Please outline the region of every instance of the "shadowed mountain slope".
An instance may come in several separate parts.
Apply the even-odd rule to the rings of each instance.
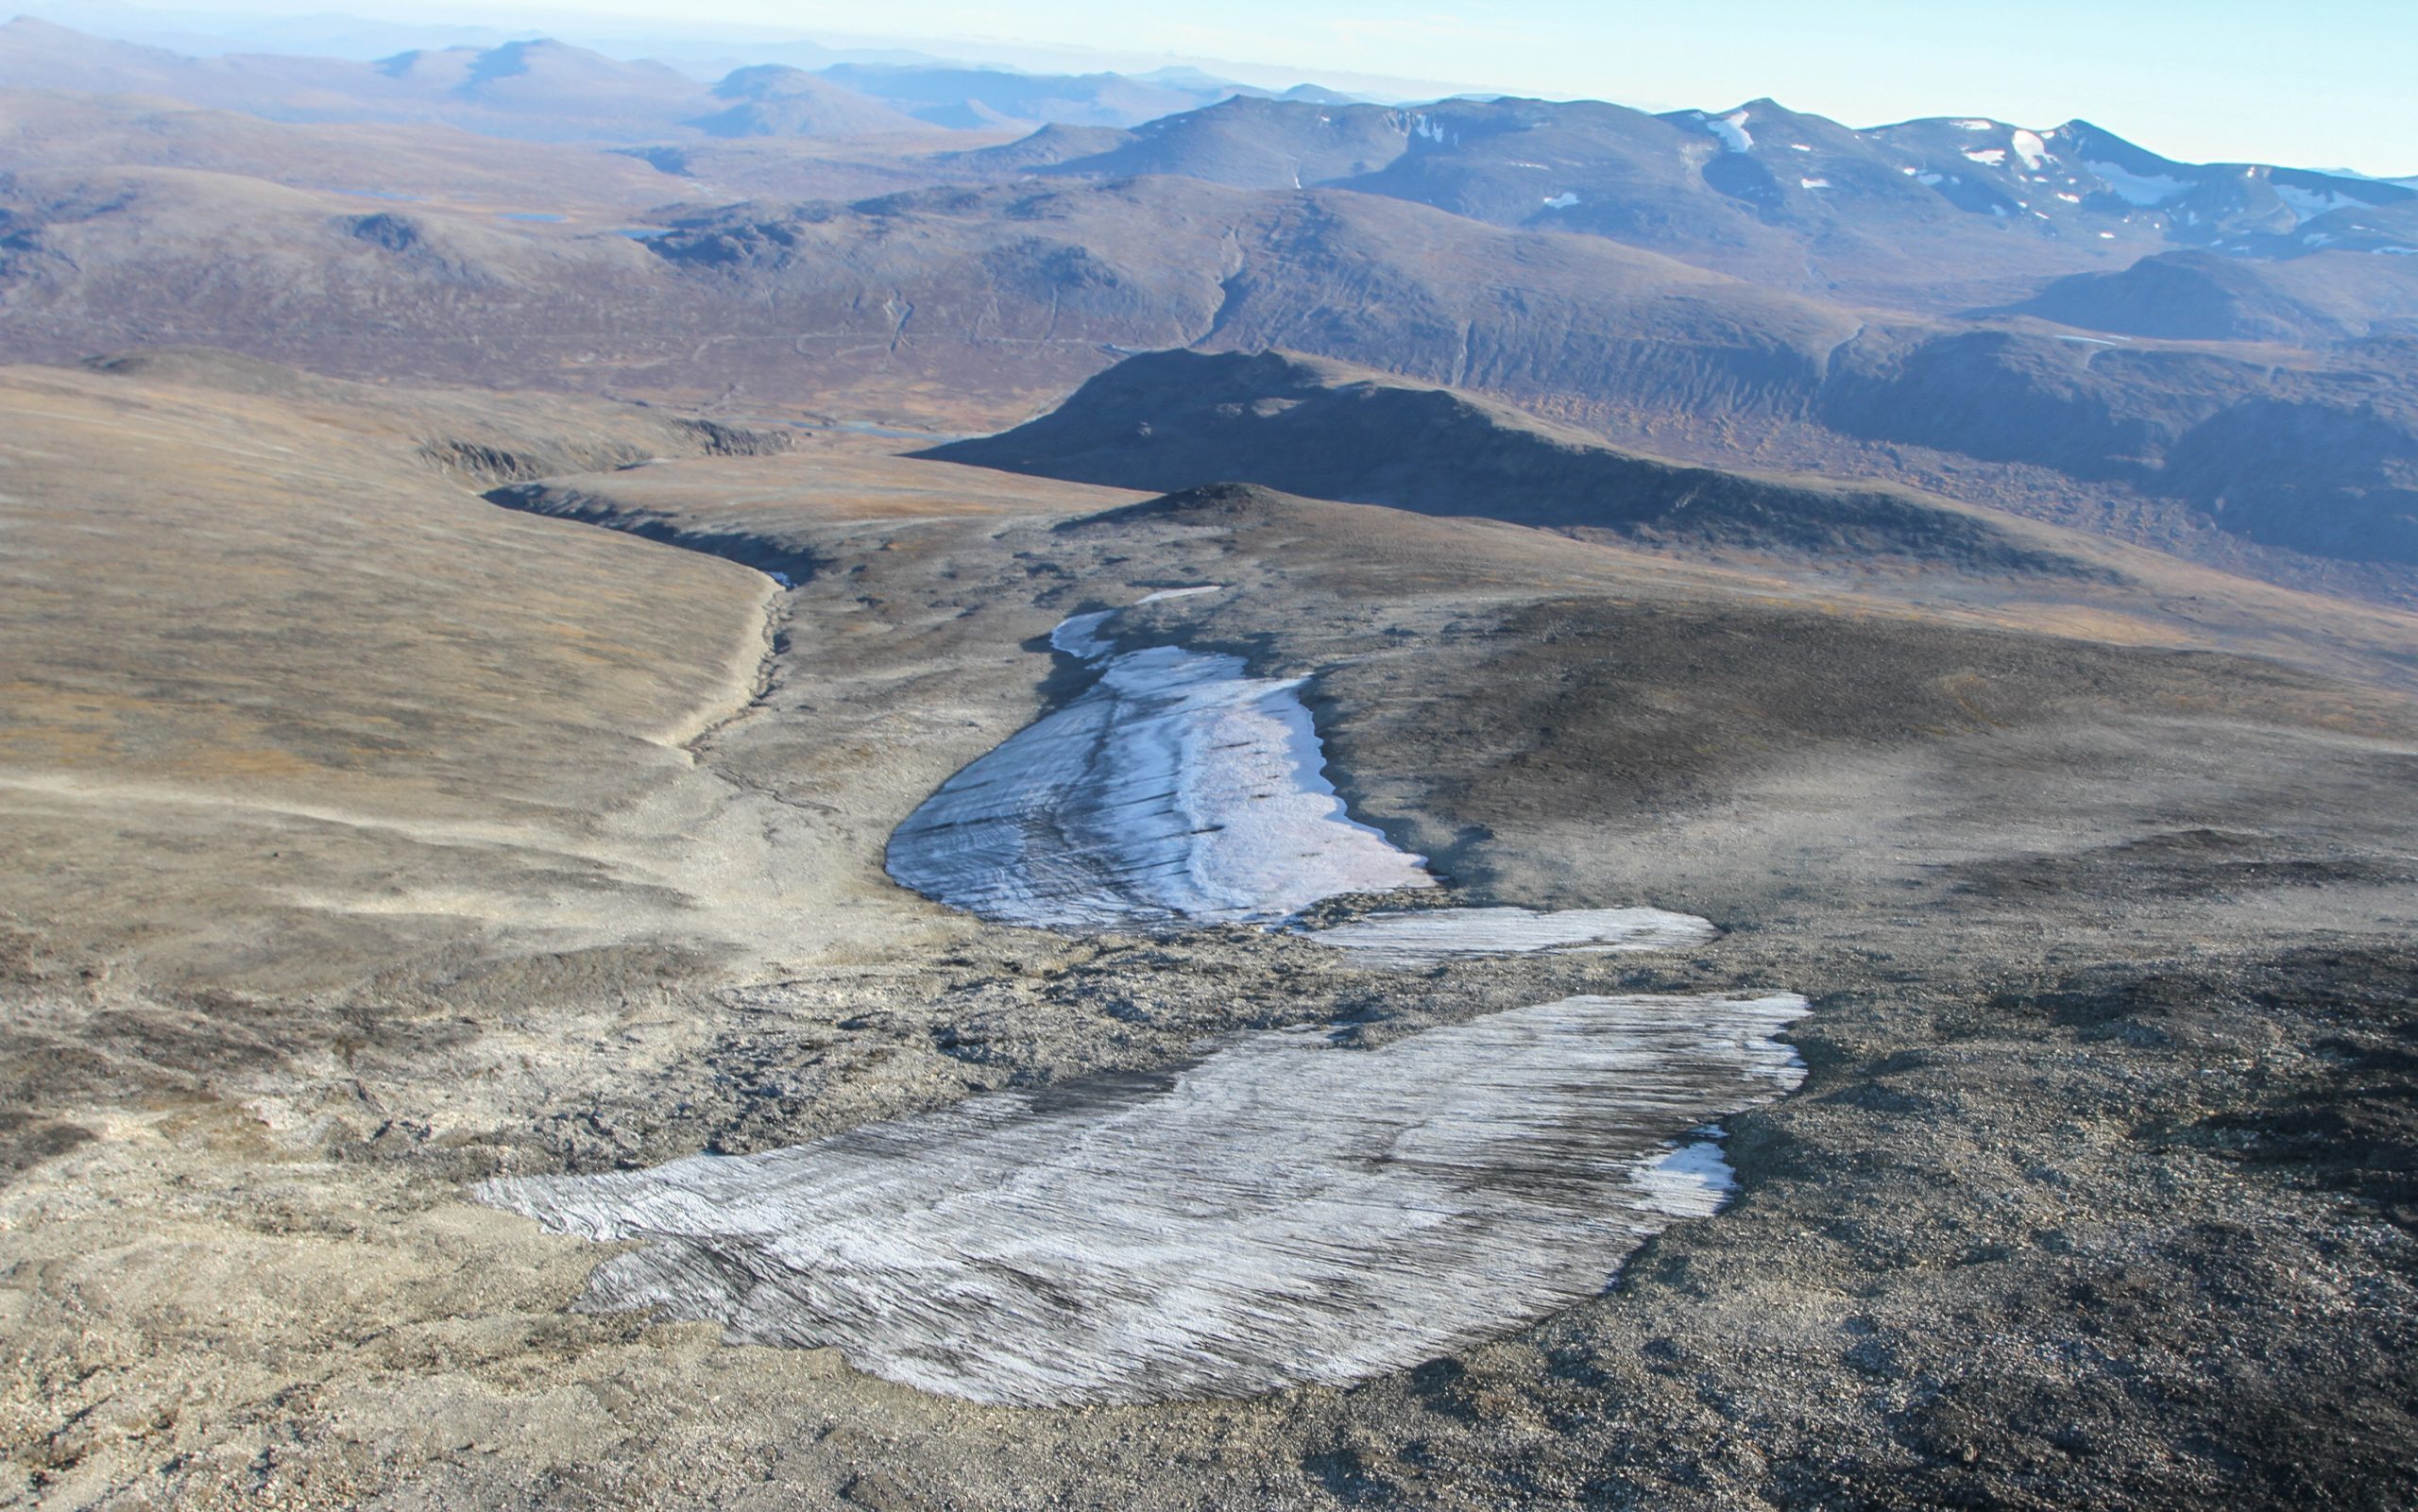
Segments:
[[[2261,263],[2201,251],[2179,251],[2148,257],[2120,272],[2073,275],[2055,280],[2035,297],[1996,313],[2031,314],[2069,326],[2121,334],[2188,341],[2253,341],[2311,347],[2366,334],[2418,334],[2418,279],[2392,260],[2327,252],[2283,263]]]
[[[2035,325],[1885,316],[1744,281],[1596,237],[1497,228],[1402,200],[1337,190],[1248,192],[1176,178],[924,190],[857,202],[753,203],[669,214],[649,242],[405,205],[381,211],[227,175],[134,169],[26,173],[0,181],[0,286],[10,354],[48,362],[159,339],[208,342],[344,374],[651,391],[694,403],[743,392],[758,406],[846,402],[861,415],[945,402],[949,429],[988,429],[1051,400],[1125,354],[1171,348],[1297,350],[1513,402],[1631,446],[1701,464],[1891,479],[2266,571],[2335,571],[2244,557],[2246,542],[2382,570],[2358,590],[2398,592],[2390,576],[2418,563],[2418,370],[2402,337],[2374,334],[2309,350],[2066,336]]]
[[[1837,488],[1690,467],[1618,451],[1592,438],[1499,405],[1284,352],[1203,354],[1172,351],[1135,356],[1090,381],[1056,411],[1000,435],[948,444],[925,454],[946,460],[1125,487],[1180,491],[1230,479],[1302,495],[1554,528],[1855,558],[1905,555],[1983,571],[2105,572],[2060,554],[1978,513],[1898,490]]]

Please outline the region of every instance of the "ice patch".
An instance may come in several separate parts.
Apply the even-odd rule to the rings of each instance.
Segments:
[[[566,1233],[639,1247],[598,1265],[578,1305],[587,1312],[656,1307],[673,1319],[719,1322],[733,1341],[837,1349],[860,1370],[978,1402],[1039,1406],[1244,1397],[1305,1384],[1343,1386],[1493,1337],[1604,1289],[1628,1252],[1677,1218],[1714,1212],[1733,1187],[1706,1123],[1776,1099],[1802,1082],[1802,1063],[1773,1037],[1806,1009],[1799,996],[1570,997],[1354,1049],[1319,1028],[1252,1033],[1169,1077],[1130,1076],[973,1098],[935,1113],[869,1126],[812,1144],[741,1157],[697,1156],[637,1173],[490,1180],[474,1196]]]
[[[1749,111],[1741,109],[1728,115],[1716,118],[1707,117],[1705,124],[1709,131],[1720,140],[1725,149],[1731,152],[1745,152],[1753,146],[1753,138],[1745,128]]]
[[[2304,224],[2316,217],[2344,208],[2373,208],[2368,201],[2335,191],[2318,192],[2288,184],[2271,183],[2270,187],[2294,213],[2297,224]]]
[[[1017,733],[950,777],[893,833],[888,873],[904,886],[996,922],[1035,927],[1106,929],[1276,922],[1337,893],[1434,887],[1420,857],[1396,849],[1375,828],[1352,821],[1324,773],[1323,751],[1295,680],[1245,677],[1242,658],[1162,646],[1119,654],[1095,633],[1115,610],[1071,617],[1051,635],[1055,648],[1100,666],[1098,682],[1073,701]]]
[[[2110,193],[2135,206],[2153,207],[2163,203],[2190,187],[2187,182],[2170,176],[2136,174],[2115,163],[2086,161],[2085,167],[2103,181]]]
[[[1493,907],[1375,913],[1360,920],[1303,933],[1319,943],[1364,954],[1370,964],[1404,968],[1424,967],[1449,960],[1540,952],[1590,954],[1672,949],[1701,943],[1717,936],[1717,927],[1700,917],[1644,908],[1543,912],[1516,907]]]
[[[1631,1184],[1643,1194],[1643,1206],[1677,1219],[1709,1216],[1717,1212],[1736,1191],[1735,1172],[1717,1139],[1727,1136],[1717,1126],[1701,1131],[1714,1137],[1675,1147],[1664,1155],[1631,1171]]]
[[[2392,246],[2374,247],[2373,253],[2382,255],[2408,256],[2418,256],[2418,247]]]
[[[768,570],[766,574],[777,586],[783,589],[788,589],[794,586],[791,578],[786,572],[776,570]]]
[[[1927,186],[1935,186],[1945,181],[1943,176],[1935,172],[1923,171],[1916,174],[1917,180]]]
[[[1580,197],[1574,193],[1566,192],[1543,200],[1544,209],[1559,211],[1580,204]]]
[[[1049,644],[1058,652],[1087,662],[1111,654],[1115,650],[1114,642],[1099,639],[1093,634],[1119,612],[1113,609],[1072,616],[1060,623],[1050,634]]]

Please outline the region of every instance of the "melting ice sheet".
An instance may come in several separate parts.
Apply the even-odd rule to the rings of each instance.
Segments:
[[[991,1403],[1047,1405],[1243,1396],[1304,1383],[1349,1384],[1511,1329],[1604,1287],[1626,1253],[1677,1217],[1712,1211],[1730,1187],[1706,1121],[1779,1096],[1801,1079],[1800,1063],[1772,1035],[1805,1009],[1801,997],[1576,997],[1425,1031],[1371,1051],[1340,1047],[1322,1030],[1252,1034],[1168,1079],[1107,1079],[1033,1096],[996,1095],[797,1147],[743,1157],[696,1157],[636,1174],[491,1181],[479,1198],[591,1240],[644,1242],[597,1267],[581,1305],[591,1310],[658,1306],[674,1318],[721,1322],[740,1341],[839,1348],[857,1368],[913,1386]]]
[[[1033,926],[1102,929],[1179,923],[1269,923],[1337,893],[1434,886],[1419,857],[1396,849],[1377,830],[1351,820],[1323,772],[1323,750],[1293,681],[1247,677],[1241,658],[1163,646],[1118,654],[1097,635],[1115,611],[1071,617],[1051,637],[1057,650],[1099,664],[1098,682],[1071,703],[1027,727],[951,777],[893,834],[887,870],[905,886],[996,922]]]
[[[1646,908],[1541,912],[1513,906],[1375,913],[1344,925],[1303,932],[1317,943],[1364,954],[1370,964],[1411,969],[1453,959],[1540,952],[1609,953],[1678,948],[1709,941],[1719,932],[1710,922],[1699,917]]]

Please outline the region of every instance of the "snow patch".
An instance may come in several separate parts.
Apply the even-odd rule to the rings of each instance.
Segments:
[[[2008,154],[2005,148],[1970,149],[1962,150],[1962,155],[1974,162],[1994,167],[2003,165]]]
[[[1715,1212],[1734,1185],[1710,1121],[1779,1098],[1803,1081],[1802,1062],[1774,1037],[1807,1007],[1794,994],[1576,997],[1405,1035],[1371,1050],[1319,1028],[1248,1034],[1171,1075],[1104,1078],[1027,1093],[995,1094],[802,1146],[740,1157],[701,1155],[639,1172],[487,1181],[473,1196],[570,1235],[636,1247],[597,1266],[577,1306],[588,1312],[658,1308],[671,1319],[719,1322],[735,1342],[838,1349],[855,1368],[911,1386],[987,1403],[1040,1406],[1244,1397],[1306,1384],[1342,1386],[1467,1347],[1602,1291],[1630,1251],[1676,1220]]]
[[[1809,190],[1820,190],[1833,187],[1831,180],[1823,178],[1800,178],[1800,187]]]
[[[2271,183],[2270,187],[2294,213],[2297,224],[2304,224],[2316,217],[2344,208],[2374,208],[2368,201],[2336,191],[2318,192],[2292,185]]]
[[[1139,604],[1145,604],[1197,596],[1222,591],[1225,585],[1205,584],[1154,590],[1135,602]]]
[[[1574,193],[1565,192],[1557,195],[1545,199],[1543,203],[1544,209],[1559,211],[1580,204],[1580,197]]]
[[[1732,152],[1746,152],[1753,146],[1753,138],[1746,128],[1748,110],[1741,109],[1725,116],[1706,119],[1706,128],[1721,141],[1726,150]]]
[[[1737,1187],[1734,1168],[1727,1162],[1720,1141],[1727,1133],[1716,1125],[1700,1131],[1712,1137],[1671,1147],[1666,1153],[1631,1170],[1630,1184],[1642,1194],[1643,1204],[1652,1211],[1676,1218],[1709,1217],[1725,1205]]]
[[[1452,960],[1541,952],[1595,954],[1672,949],[1702,943],[1719,933],[1710,920],[1649,908],[1542,911],[1515,907],[1491,907],[1383,912],[1327,928],[1303,931],[1306,938],[1326,945],[1364,954],[1371,965],[1415,969]]]
[[[2153,207],[2163,203],[2190,187],[2186,181],[2170,176],[2136,174],[2113,162],[2086,161],[2085,167],[2103,181],[2110,193],[2135,206]]]
[[[1959,119],[1948,123],[1956,128],[1970,131],[1984,131],[1993,129],[1996,123],[1982,119]]]
[[[2027,169],[2035,172],[2039,170],[2049,156],[2045,141],[2039,134],[2027,129],[2018,128],[2011,135],[2012,149]]]
[[[1112,609],[1071,616],[1052,630],[1048,640],[1054,650],[1081,660],[1094,660],[1115,652],[1115,642],[1099,639],[1093,634],[1119,612]]]

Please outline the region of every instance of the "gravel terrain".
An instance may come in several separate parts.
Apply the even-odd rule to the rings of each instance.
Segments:
[[[1716,561],[1235,488],[1166,500],[981,472],[827,436],[778,456],[565,460],[527,486],[425,454],[434,399],[249,395],[251,434],[308,455],[282,494],[178,468],[192,443],[107,441],[115,411],[162,426],[202,401],[159,375],[35,375],[11,403],[79,417],[9,441],[0,493],[108,486],[129,522],[118,535],[43,526],[41,548],[102,580],[139,541],[182,540],[189,565],[81,620],[11,600],[5,682],[34,684],[80,639],[122,629],[154,659],[98,664],[0,726],[11,875],[0,899],[7,1184],[0,1187],[0,1505],[386,1507],[2405,1506],[2412,1501],[2418,1090],[2418,705],[2392,685],[2397,620],[2375,610],[2324,663],[2239,654],[2247,628],[2324,607],[2249,585],[2188,623],[2151,600],[1919,572],[1858,587],[1778,557]],[[1352,1386],[1135,1407],[982,1408],[856,1373],[832,1351],[724,1344],[715,1326],[570,1310],[604,1249],[469,1200],[479,1179],[626,1170],[700,1152],[756,1153],[993,1092],[1183,1064],[1210,1035],[1321,1021],[1365,1045],[1579,994],[1803,992],[1801,1090],[1728,1123],[1739,1200],[1653,1239],[1607,1292],[1498,1339]],[[1082,937],[986,925],[895,888],[880,870],[888,833],[946,776],[1079,688],[1045,637],[1065,616],[1205,581],[1233,591],[1138,604],[1111,632],[1242,655],[1253,675],[1303,677],[1340,790],[1447,882],[1421,904],[1669,909],[1712,920],[1718,938],[1664,954],[1454,960],[1408,972],[1258,930]],[[349,724],[246,724],[253,776],[162,775],[180,714],[258,658],[264,603],[311,626],[273,682],[281,708],[329,706]],[[280,538],[324,598],[196,594],[256,548],[213,537],[208,519]],[[485,550],[472,531],[541,533],[546,569],[482,587],[391,553]],[[391,637],[364,606],[439,591],[406,616],[482,628],[444,655]],[[557,401],[481,443],[508,453],[623,413]],[[647,648],[645,677],[584,685],[617,637]],[[392,569],[355,580],[331,569],[368,550]],[[361,709],[397,722],[370,758]]]

